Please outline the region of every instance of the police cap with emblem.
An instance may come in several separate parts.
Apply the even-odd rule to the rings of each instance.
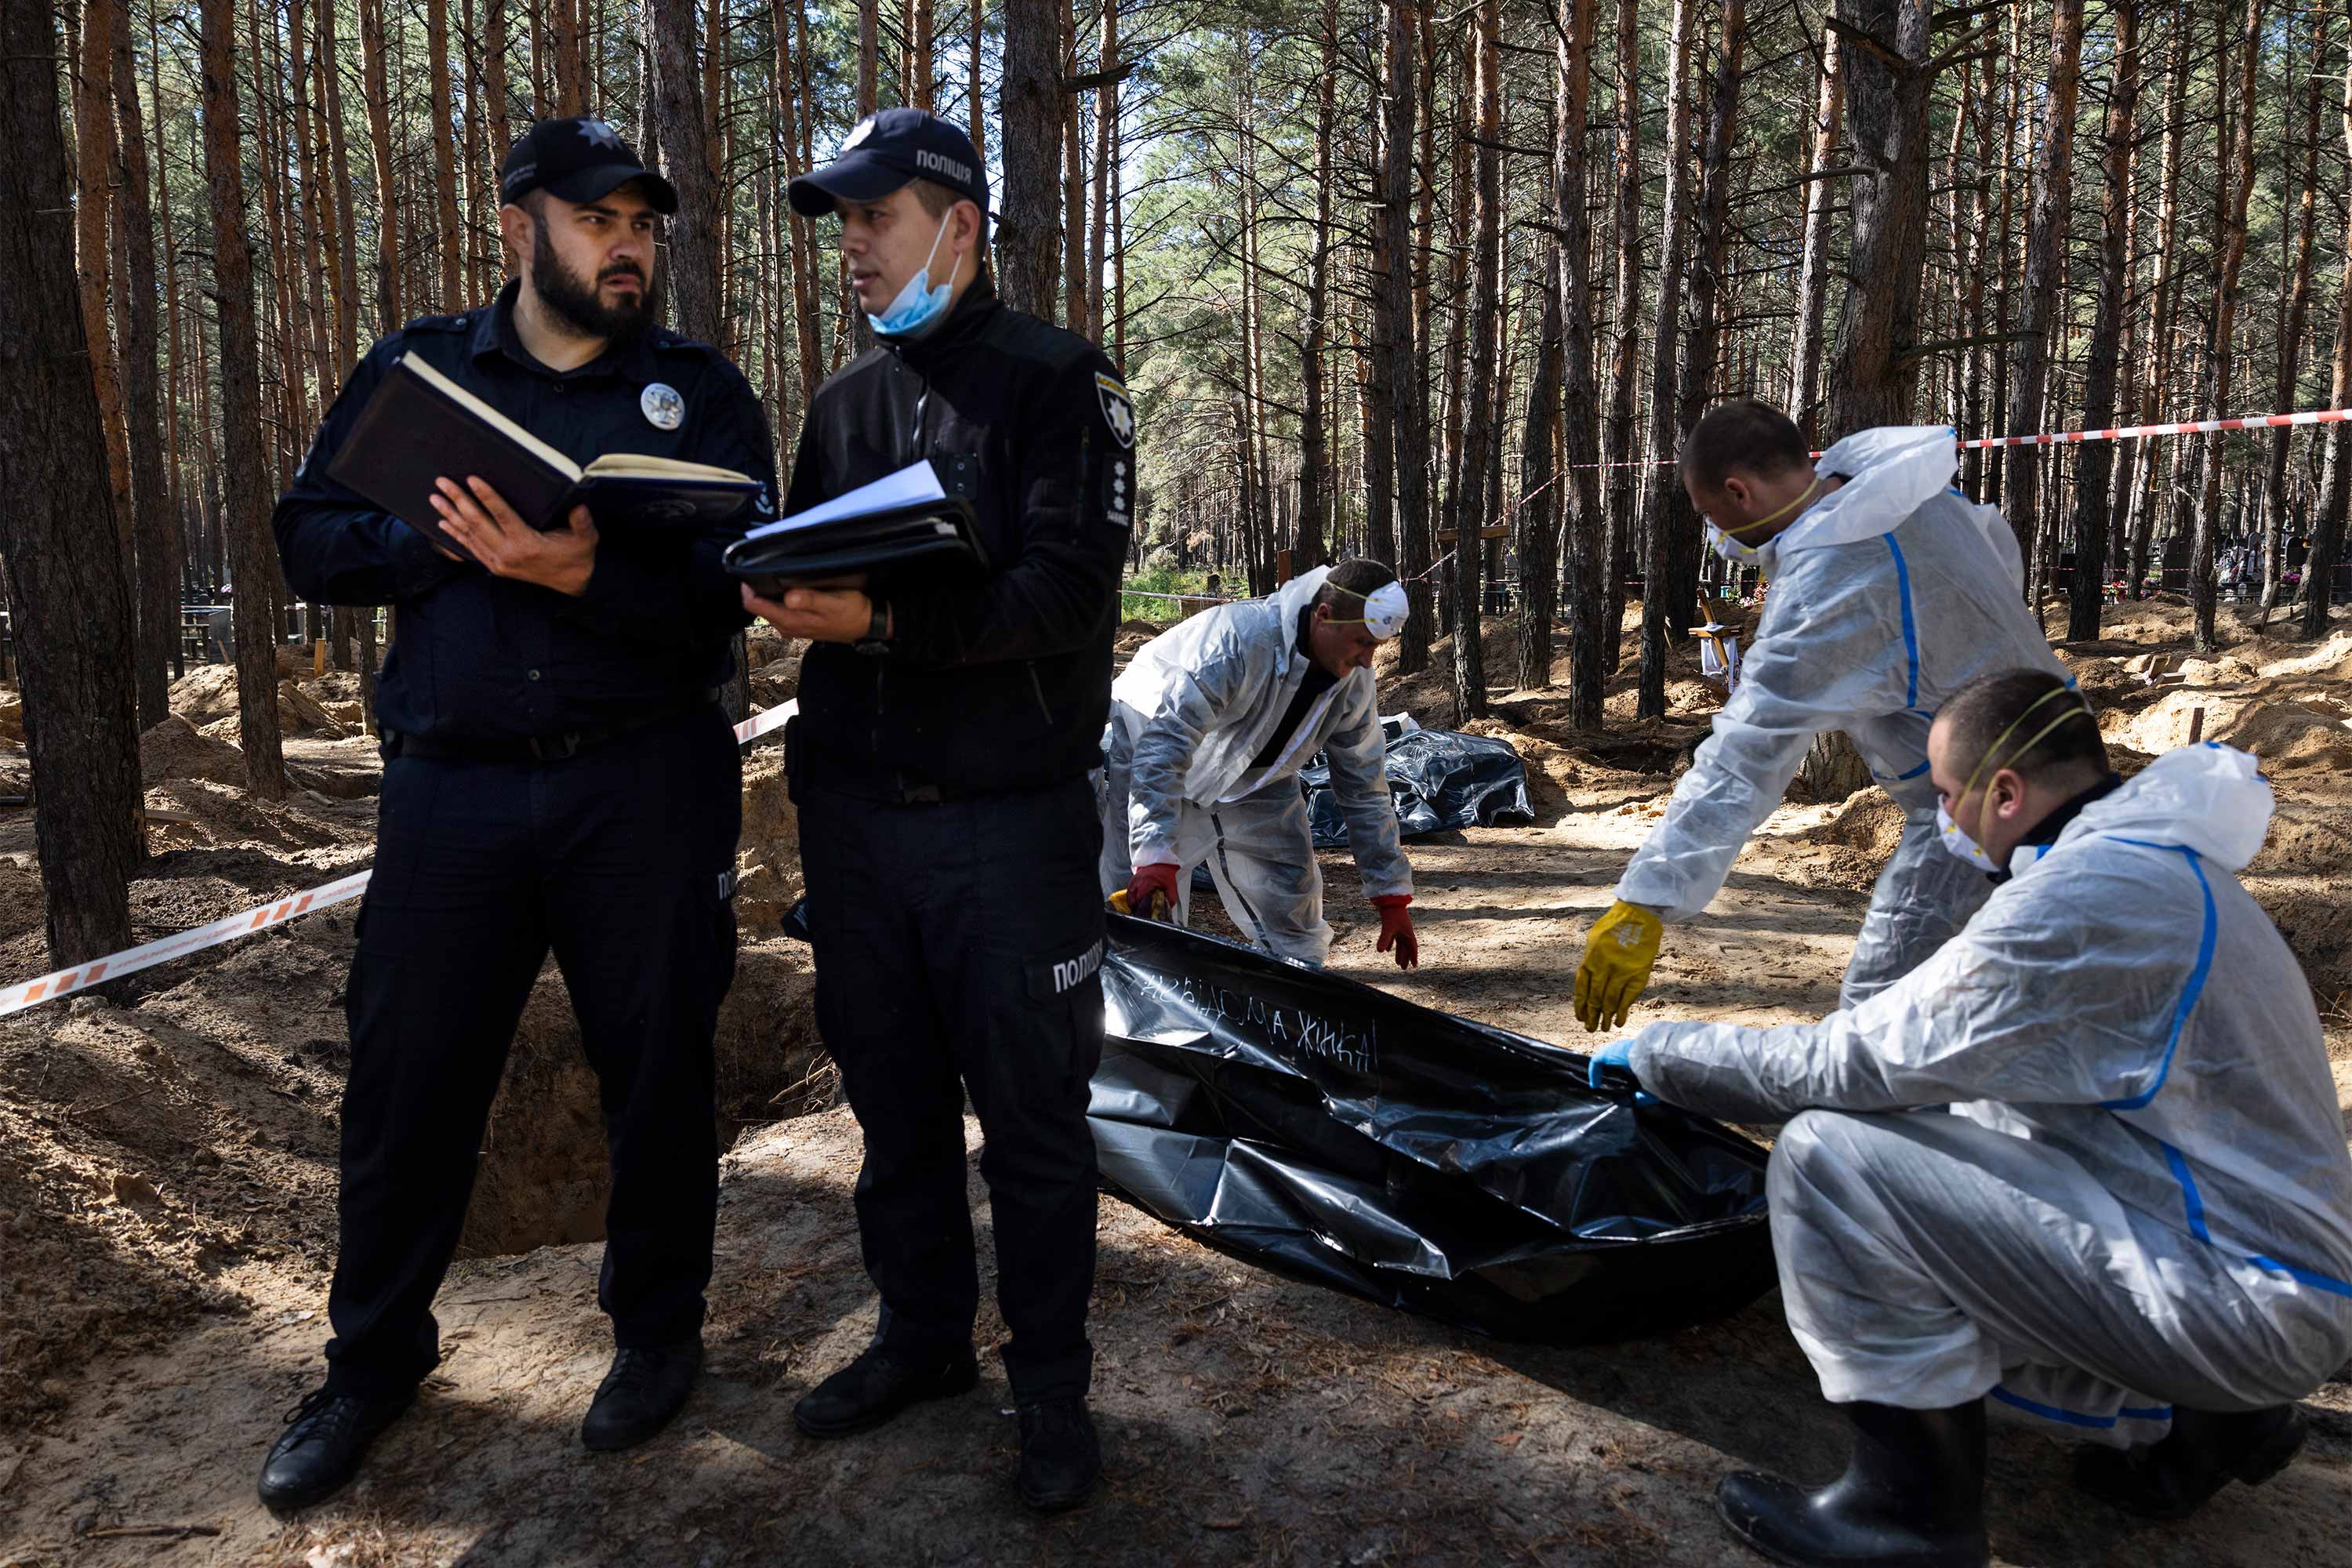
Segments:
[[[540,121],[514,144],[500,171],[500,202],[511,205],[533,190],[544,190],[564,201],[580,205],[599,200],[630,181],[641,182],[649,205],[662,215],[675,215],[679,203],[675,190],[665,179],[644,167],[636,153],[611,125],[594,116],[582,116]]]
[[[855,127],[834,161],[790,181],[787,192],[793,209],[807,217],[832,215],[837,201],[866,202],[883,198],[918,178],[926,179],[975,203],[984,215],[989,206],[985,172],[968,135],[950,121],[917,108],[893,108],[872,115]]]

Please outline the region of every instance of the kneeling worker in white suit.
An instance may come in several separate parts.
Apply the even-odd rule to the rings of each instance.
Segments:
[[[1375,648],[1403,628],[1407,598],[1392,570],[1376,561],[1355,559],[1301,574],[1265,600],[1225,604],[1192,617],[1141,647],[1114,685],[1103,806],[1102,885],[1107,897],[1125,889],[1132,910],[1145,914],[1157,894],[1182,924],[1188,915],[1191,869],[1205,860],[1229,914],[1255,945],[1280,956],[1320,964],[1333,939],[1322,912],[1321,881],[1298,770],[1321,751],[1368,895],[1381,915],[1380,952],[1394,952],[1401,968],[1417,964],[1417,943],[1408,910],[1412,887],[1385,771],[1385,746],[1370,667]]]
[[[1971,681],[1943,706],[1927,743],[1950,850],[1992,872],[1999,887],[1958,935],[1891,987],[1816,1023],[1762,1029],[1699,1023],[1655,1024],[1601,1051],[1660,1099],[1711,1117],[1787,1121],[1770,1158],[1767,1188],[1785,1312],[1828,1397],[1853,1417],[1857,1445],[1845,1478],[1817,1492],[1751,1472],[1724,1481],[1717,1507],[1736,1533],[1785,1563],[1977,1564],[1988,1560],[1982,1505],[1985,1398],[2106,1445],[2078,1455],[2077,1483],[2122,1508],[2158,1518],[2186,1515],[2231,1479],[2259,1483],[2286,1465],[2305,1436],[2294,1406],[2352,1354],[2352,1163],[2310,988],[2280,933],[2233,877],[2262,846],[2273,800],[2251,755],[2212,743],[2167,752],[2126,784],[2112,773],[2091,713],[2055,677],[2022,668]]]

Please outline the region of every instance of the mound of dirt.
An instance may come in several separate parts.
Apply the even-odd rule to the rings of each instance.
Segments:
[[[776,935],[783,918],[801,895],[803,885],[795,807],[790,801],[781,746],[770,746],[753,754],[744,764],[742,833],[738,844],[736,907],[740,927],[760,935]]]
[[[1874,785],[1853,793],[1823,823],[1795,837],[1798,841],[1852,848],[1882,862],[1891,856],[1902,836],[1906,820],[1902,809],[1881,789]]]
[[[20,745],[24,740],[23,710],[21,697],[14,691],[0,693],[0,740]]]
[[[186,718],[175,712],[143,732],[140,743],[142,783],[151,785],[172,780],[203,780],[223,784],[240,785],[247,780],[244,755],[237,746],[199,731]]]
[[[169,693],[169,709],[199,728],[236,714],[238,702],[236,676],[233,664],[208,664],[191,668],[188,672],[172,684]]]

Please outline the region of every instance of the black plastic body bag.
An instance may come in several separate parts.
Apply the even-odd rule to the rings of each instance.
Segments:
[[[1105,1187],[1212,1247],[1276,1272],[1513,1340],[1567,1342],[1655,1332],[1734,1311],[1775,1282],[1764,1198],[1765,1151],[1717,1124],[1623,1090],[1591,1088],[1585,1056],[1410,1003],[1360,983],[1179,928],[1114,915],[1102,968],[1108,1034],[1089,1110]]]
[[[1532,822],[1533,816],[1523,761],[1507,741],[1455,731],[1397,729],[1386,720],[1385,770],[1402,839],[1411,840],[1446,831],[1507,821]],[[1307,799],[1313,843],[1320,849],[1346,848],[1349,832],[1330,784],[1328,758],[1318,752],[1298,773]]]

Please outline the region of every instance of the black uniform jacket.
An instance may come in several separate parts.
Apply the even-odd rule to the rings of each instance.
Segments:
[[[926,458],[967,457],[976,470],[973,505],[992,570],[983,580],[911,579],[875,585],[892,608],[896,636],[880,657],[835,644],[814,647],[803,663],[792,766],[800,783],[874,800],[922,801],[1039,788],[1076,778],[1099,763],[1120,572],[1129,548],[1136,479],[1133,409],[1108,358],[1086,340],[1003,305],[985,279],[970,285],[947,319],[924,338],[883,344],[861,355],[821,385],[803,429],[784,510],[795,513]]]
[[[572,372],[552,372],[524,351],[511,321],[517,285],[510,282],[495,303],[460,315],[421,318],[376,343],[352,374],[272,520],[286,577],[299,599],[341,605],[397,605],[397,634],[377,691],[378,715],[385,730],[446,742],[509,741],[620,723],[692,702],[730,676],[732,636],[747,623],[737,587],[719,563],[725,544],[773,513],[774,447],[761,405],[741,375],[715,348],[656,328]],[[411,352],[581,464],[612,452],[646,454],[727,467],[755,477],[765,488],[751,513],[703,538],[602,535],[586,592],[576,598],[444,557],[425,536],[325,477],[328,466],[390,365]],[[684,415],[664,429],[677,405],[646,389],[665,385],[677,394]]]

